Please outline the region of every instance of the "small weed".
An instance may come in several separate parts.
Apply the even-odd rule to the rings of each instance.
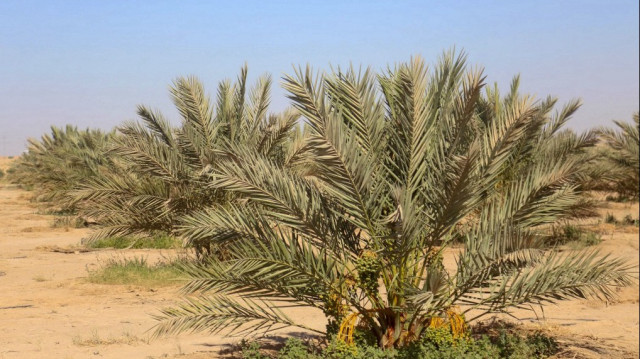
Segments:
[[[572,249],[579,249],[587,247],[596,245],[602,242],[602,238],[600,234],[592,232],[583,232],[580,237],[576,240],[568,242],[567,245]]]
[[[73,216],[58,216],[55,217],[51,226],[53,228],[84,228],[88,226],[87,222],[83,219],[79,217]]]
[[[261,353],[260,349],[260,345],[257,341],[250,342],[243,340],[240,344],[242,352],[242,359],[268,359],[268,356]]]
[[[632,201],[634,199],[631,197],[627,196],[619,194],[615,196],[611,195],[608,195],[605,199],[606,201],[611,202],[620,203],[624,203]]]
[[[580,238],[583,234],[583,230],[580,228],[576,226],[572,225],[565,225],[563,229],[564,238],[568,241],[575,241],[580,239]]]
[[[609,213],[607,213],[605,217],[605,223],[612,224],[617,224],[618,222],[618,221],[613,214]]]
[[[73,344],[77,346],[93,346],[104,345],[121,344],[125,344],[130,345],[140,343],[148,343],[148,340],[145,340],[138,337],[137,336],[125,331],[122,336],[118,337],[101,338],[96,330],[92,330],[91,335],[87,338],[83,338],[80,336],[76,336],[72,338]]]
[[[49,207],[45,206],[41,206],[36,213],[37,214],[45,215],[62,216],[74,216],[77,214],[75,211]]]
[[[587,231],[575,225],[568,224],[561,227],[553,227],[551,236],[546,239],[546,244],[552,246],[563,245],[567,244],[571,247],[576,249],[599,244],[602,240],[601,236],[597,233]]]
[[[579,240],[583,232],[582,229],[574,225],[567,224],[563,226],[553,226],[551,230],[552,232],[551,234],[545,241],[547,245],[552,246],[563,245],[569,242],[575,241]]]
[[[611,213],[607,213],[605,217],[605,223],[619,225],[629,225],[638,226],[639,222],[639,219],[634,219],[631,214],[627,214],[621,221],[617,220]]]
[[[629,214],[627,214],[622,220],[622,224],[625,225],[631,225],[638,226],[639,219],[635,219]]]
[[[154,264],[149,264],[145,257],[135,257],[118,259],[113,258],[102,264],[99,269],[89,272],[89,276],[88,280],[93,283],[102,284],[110,284],[133,285],[145,287],[170,286],[183,282],[186,279],[180,268],[183,259],[171,261],[160,261]]]
[[[309,357],[308,349],[306,345],[304,344],[302,340],[295,338],[289,338],[285,343],[283,348],[280,350],[279,355],[280,359],[304,359]]]
[[[73,337],[72,341],[74,345],[81,346],[93,346],[101,344],[103,340],[100,337],[97,332],[97,330],[93,330],[91,336],[87,338],[83,339],[82,337],[78,335]]]
[[[592,232],[587,232],[582,237],[580,241],[582,243],[586,246],[591,246],[596,245],[602,242],[601,234],[600,236],[599,234]]]
[[[84,243],[89,248],[97,248],[134,249],[141,249],[145,248],[154,249],[177,249],[182,247],[182,244],[180,240],[166,234],[157,234],[151,237],[142,237],[124,236],[108,237]]]
[[[42,275],[36,275],[38,276],[34,276],[32,279],[37,282],[43,282],[48,280]]]

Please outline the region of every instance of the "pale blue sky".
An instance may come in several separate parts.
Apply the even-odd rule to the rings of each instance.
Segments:
[[[523,90],[542,97],[552,93],[563,102],[581,96],[585,104],[569,125],[578,130],[611,123],[612,119],[629,120],[638,107],[639,89],[639,56],[638,1],[241,1],[21,1],[1,0],[0,5],[0,155],[20,154],[28,137],[38,137],[54,125],[74,124],[80,127],[110,128],[135,117],[136,105],[142,103],[161,110],[176,121],[177,116],[168,96],[167,87],[175,77],[193,74],[200,78],[211,93],[215,93],[217,82],[224,78],[234,78],[243,62],[248,62],[251,79],[269,71],[278,84],[283,73],[290,73],[293,65],[311,63],[316,69],[328,69],[330,65],[360,64],[379,69],[390,63],[408,60],[411,55],[421,55],[432,63],[443,50],[453,47],[467,51],[471,63],[483,66],[490,81],[506,86],[514,74],[521,73]],[[288,105],[282,90],[275,87],[272,110],[280,110]]]

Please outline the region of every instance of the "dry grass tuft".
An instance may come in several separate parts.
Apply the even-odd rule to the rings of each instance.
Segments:
[[[148,339],[144,339],[125,331],[121,336],[117,337],[113,337],[103,338],[99,336],[97,330],[93,330],[91,335],[87,338],[83,338],[80,336],[75,336],[72,340],[74,345],[79,346],[88,346],[90,347],[102,345],[111,345],[118,344],[133,345],[142,343],[146,344],[150,343]]]

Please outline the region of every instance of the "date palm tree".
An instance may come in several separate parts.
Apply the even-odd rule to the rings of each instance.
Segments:
[[[219,84],[216,103],[212,102],[199,81],[193,77],[176,79],[170,90],[173,101],[181,117],[181,126],[175,128],[158,112],[140,105],[137,112],[143,123],[127,123],[119,128],[120,138],[110,149],[110,154],[118,157],[126,168],[125,173],[115,173],[91,178],[75,191],[76,200],[84,204],[82,210],[86,215],[96,219],[101,228],[93,234],[92,239],[117,235],[148,235],[156,231],[174,234],[178,218],[194,211],[227,201],[232,197],[223,189],[207,186],[204,174],[219,165],[222,149],[235,144],[252,149],[257,153],[278,163],[285,161],[289,144],[293,144],[299,116],[295,111],[289,110],[277,115],[268,113],[271,81],[269,76],[261,76],[253,90],[247,91],[247,66],[241,70],[236,83],[224,81]],[[190,242],[202,256],[211,250],[208,242]]]
[[[617,131],[609,128],[600,130],[605,144],[604,161],[603,165],[607,170],[603,180],[609,184],[608,189],[618,192],[619,195],[625,197],[638,198],[639,194],[640,178],[640,147],[639,132],[640,126],[638,112],[633,115],[633,123],[614,121],[618,129]]]
[[[484,76],[481,70],[468,70],[464,54],[446,53],[431,72],[420,57],[388,69],[379,75],[351,68],[315,77],[309,67],[283,79],[293,105],[306,118],[306,138],[299,152],[305,154],[307,165],[292,169],[242,144],[228,145],[218,166],[207,171],[207,187],[232,192],[237,199],[183,217],[180,233],[194,241],[207,241],[226,248],[229,258],[184,266],[191,279],[184,291],[192,296],[182,305],[161,311],[156,331],[159,336],[186,330],[225,331],[245,335],[293,325],[317,332],[286,314],[286,306],[310,306],[322,310],[328,319],[327,333],[335,333],[356,320],[358,329],[374,335],[381,347],[401,347],[420,337],[433,320],[453,311],[475,317],[568,298],[595,296],[610,299],[614,287],[631,283],[626,263],[589,251],[560,253],[543,250],[536,230],[571,215],[583,199],[577,179],[582,167],[574,157],[557,155],[586,144],[590,139],[558,140],[558,130],[580,104],[572,102],[555,115],[550,114],[556,99],[537,100],[517,93],[517,80],[504,98],[494,88],[483,94]],[[455,257],[456,268],[446,268],[443,256]],[[461,240],[463,250],[451,250],[450,243]]]
[[[76,126],[67,125],[63,128],[51,126],[51,134],[45,134],[38,140],[30,138],[28,149],[16,162],[12,167],[9,179],[13,182],[35,191],[35,198],[63,212],[76,212],[77,203],[70,194],[77,186],[92,178],[100,176],[105,173],[121,173],[116,158],[105,156],[105,152],[116,137],[115,131],[107,132],[94,129],[79,130]]]

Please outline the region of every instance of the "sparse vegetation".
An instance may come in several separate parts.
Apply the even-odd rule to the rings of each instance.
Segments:
[[[584,233],[584,231],[580,228],[577,226],[568,224],[562,227],[562,234],[561,238],[565,241],[562,242],[565,243],[571,241],[576,241],[580,239]]]
[[[600,234],[592,232],[585,232],[580,238],[577,242],[574,243],[573,247],[576,248],[594,246],[602,242],[602,237]]]
[[[597,245],[602,241],[601,234],[586,230],[577,225],[571,224],[565,224],[563,225],[551,226],[551,234],[545,239],[545,243],[549,246],[553,247],[563,245],[569,245],[571,248],[576,249]]]
[[[559,347],[553,338],[540,332],[536,332],[526,335],[519,334],[512,330],[504,328],[498,328],[492,336],[483,335],[456,337],[446,330],[430,328],[425,333],[421,340],[417,341],[406,347],[389,350],[380,349],[374,344],[363,341],[350,345],[338,339],[331,340],[326,348],[312,347],[306,345],[301,340],[293,338],[288,339],[276,355],[265,354],[261,349],[259,342],[253,341],[243,341],[240,346],[243,359],[340,359],[444,359],[473,358],[482,359],[505,358],[517,359],[546,358],[558,352]]]
[[[180,268],[183,260],[171,260],[159,261],[154,264],[149,263],[145,257],[136,257],[130,258],[125,257],[121,258],[112,258],[101,264],[97,270],[90,271],[88,279],[91,283],[106,284],[131,285],[145,287],[169,286],[184,283],[185,277]]]
[[[124,344],[131,345],[141,343],[148,343],[148,339],[144,339],[125,331],[121,336],[117,337],[110,337],[104,338],[99,335],[98,331],[94,329],[91,334],[91,335],[85,338],[81,336],[74,336],[72,339],[73,344],[77,346],[87,346],[91,347],[95,346],[104,345]]]
[[[635,220],[631,214],[624,215],[626,216],[621,219],[623,220],[618,220],[613,214],[609,213],[608,212],[605,216],[604,222],[610,224],[620,225],[631,226],[638,226],[639,220],[640,219],[635,218]]]
[[[88,226],[87,222],[83,218],[76,216],[70,216],[63,215],[54,217],[53,221],[51,225],[52,228],[84,228]]]
[[[607,213],[605,217],[605,223],[612,224],[617,224],[618,222],[618,221],[613,214],[609,213]]]
[[[85,245],[89,248],[103,248],[126,249],[141,249],[145,248],[154,249],[176,249],[182,247],[182,242],[178,239],[160,232],[148,237],[138,237],[132,236],[108,237],[86,242]]]
[[[638,224],[638,219],[634,219],[630,214],[627,214],[622,220],[622,224],[625,225],[633,225],[637,226]]]

